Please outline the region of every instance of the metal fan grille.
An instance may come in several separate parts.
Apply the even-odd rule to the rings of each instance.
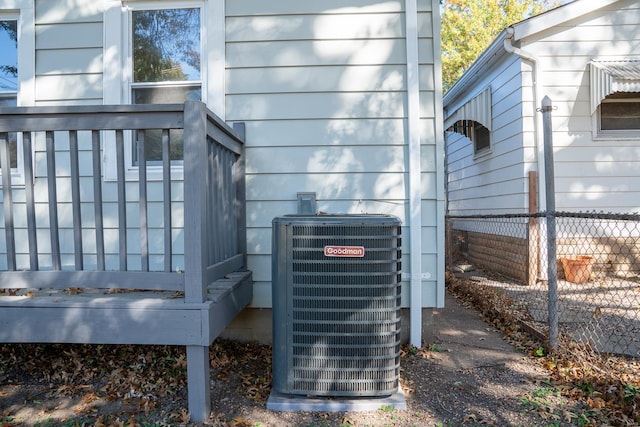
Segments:
[[[333,224],[329,222],[309,223],[290,224],[289,240],[288,305],[287,386],[288,392],[294,394],[329,396],[381,396],[395,393],[398,387],[400,342],[400,228],[397,222],[368,225],[358,221]],[[326,257],[324,250],[325,246],[356,246],[365,248],[363,257]]]

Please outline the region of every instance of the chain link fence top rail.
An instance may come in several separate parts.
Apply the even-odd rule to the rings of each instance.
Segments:
[[[549,312],[548,271],[547,259],[549,243],[546,219],[549,214],[555,216],[558,301],[556,305],[561,336],[595,352],[640,357],[640,214],[550,212],[530,214],[447,216],[447,246],[448,264],[485,285],[504,293],[524,310],[527,323],[543,333],[548,333]]]

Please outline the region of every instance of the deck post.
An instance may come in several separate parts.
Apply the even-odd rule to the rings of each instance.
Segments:
[[[206,130],[207,116],[204,104],[192,101],[186,101],[184,110],[184,241],[190,243],[185,246],[185,302],[201,302],[207,299],[207,285],[208,245],[206,241],[208,234],[207,202],[208,176],[207,170],[208,152]]]
[[[184,241],[189,243],[185,245],[185,303],[200,303],[207,299],[208,286],[206,268],[208,264],[208,244],[206,240],[208,235],[207,199],[207,190],[209,186],[207,168],[208,164],[207,115],[205,105],[198,102],[186,101],[184,109]],[[187,373],[188,403],[192,421],[199,422],[206,420],[210,414],[210,394],[209,347],[189,345],[187,349]],[[203,325],[193,325],[199,328],[203,331]],[[203,336],[202,341],[209,338]]]
[[[206,420],[210,415],[211,408],[209,356],[209,346],[187,346],[187,375],[188,397],[188,405],[192,422],[201,422]]]

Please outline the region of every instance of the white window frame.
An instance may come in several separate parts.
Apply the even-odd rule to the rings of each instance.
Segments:
[[[30,0],[4,0],[0,6],[0,20],[17,20],[17,58],[18,68],[16,102],[18,107],[35,105],[35,45],[34,2]],[[24,161],[21,135],[18,135],[17,152],[17,167],[11,169],[12,185],[24,185]]]
[[[136,10],[148,10],[186,8],[201,8],[201,90],[202,101],[218,116],[224,119],[225,34],[224,30],[225,18],[224,0],[173,0],[169,1],[107,0],[104,18],[104,39],[105,43],[103,59],[104,68],[103,89],[103,105],[127,104],[131,102],[132,65],[131,48],[131,11]],[[105,180],[117,180],[117,175],[115,139],[105,138],[104,156],[105,170]],[[138,166],[133,164],[131,141],[129,137],[125,149],[126,180],[138,180]],[[161,166],[147,165],[148,180],[162,180]],[[171,177],[175,180],[183,179],[183,162],[177,162],[171,166]]]
[[[592,116],[592,132],[595,140],[636,140],[640,139],[640,129],[616,130],[602,130],[601,125],[601,104],[609,102],[629,102],[640,103],[640,93],[636,98],[618,99],[610,101],[604,98],[598,106],[596,112]]]

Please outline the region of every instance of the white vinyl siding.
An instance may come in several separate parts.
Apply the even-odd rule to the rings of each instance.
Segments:
[[[449,214],[481,214],[522,212],[526,208],[527,170],[533,166],[529,165],[534,159],[525,162],[527,147],[534,147],[532,128],[527,132],[520,131],[527,116],[531,119],[531,108],[522,101],[524,92],[531,92],[531,87],[522,87],[524,82],[530,81],[530,70],[518,60],[510,59],[477,84],[478,95],[490,85],[491,94],[492,128],[491,136],[492,140],[491,151],[488,155],[476,155],[472,141],[459,133],[447,132],[448,204]],[[462,106],[477,96],[474,92],[458,104]],[[454,107],[453,112],[461,107]]]
[[[637,47],[640,43],[640,5],[636,1],[622,0],[518,41],[520,49],[536,56],[541,78],[539,82],[540,98],[546,95],[552,100],[554,108],[552,113],[556,202],[557,210],[590,210],[620,212],[637,212],[640,208],[640,188],[636,183],[640,166],[638,150],[640,137],[596,138],[597,112],[591,115],[589,62],[593,60],[618,60],[626,58],[638,59]],[[468,98],[485,86],[488,78],[494,90],[493,111],[493,152],[490,158],[474,164],[466,141],[449,134],[447,138],[448,197],[451,214],[515,212],[527,212],[527,171],[538,169],[535,163],[543,161],[537,153],[535,134],[535,119],[541,120],[541,114],[535,111],[531,64],[512,55],[513,64],[522,72],[503,74],[501,64],[473,85],[464,96]],[[516,154],[507,161],[499,161],[505,154],[502,143]],[[522,187],[520,198],[513,192]]]
[[[609,138],[603,139],[595,138],[594,124],[597,120],[597,113],[591,114],[590,93],[589,62],[594,59],[613,60],[631,57],[638,59],[637,47],[640,43],[640,33],[636,30],[640,24],[640,5],[637,1],[624,0],[591,14],[576,22],[570,22],[556,29],[548,36],[523,47],[538,53],[544,72],[543,80],[548,94],[557,109],[553,111],[556,206],[559,210],[593,210],[609,212],[636,212],[640,210],[640,188],[634,178],[639,176],[640,160],[638,149],[640,142],[640,132],[634,137]]]

